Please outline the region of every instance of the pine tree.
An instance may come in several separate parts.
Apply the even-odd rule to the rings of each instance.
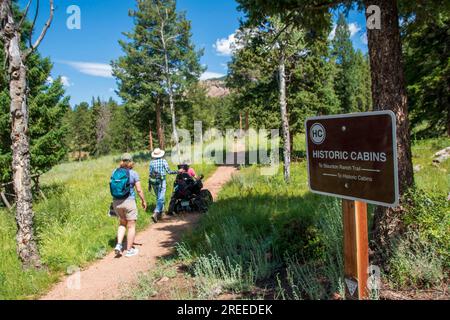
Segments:
[[[118,78],[120,95],[130,106],[136,105],[149,110],[153,113],[157,102],[169,105],[176,150],[179,150],[178,141],[176,109],[177,102],[191,83],[197,82],[199,77],[203,70],[199,62],[202,52],[197,52],[191,40],[191,26],[184,13],[176,12],[176,0],[137,0],[137,11],[130,11],[130,16],[135,20],[135,27],[133,33],[125,33],[130,42],[119,41],[125,55],[113,63],[114,75]],[[152,122],[150,118],[146,122]],[[162,128],[157,128],[158,132]]]
[[[380,14],[381,29],[373,28],[368,29],[368,39],[372,88],[373,106],[375,110],[392,110],[397,117],[397,132],[400,194],[403,195],[413,184],[413,173],[408,108],[408,103],[402,58],[402,48],[399,24],[399,11],[406,16],[413,16],[416,21],[427,20],[423,17],[434,17],[430,12],[449,9],[450,5],[448,1],[441,0],[436,1],[421,2],[402,0],[361,0],[356,2],[361,9],[376,6],[381,9]],[[293,24],[316,30],[322,30],[329,27],[329,10],[343,5],[350,9],[356,1],[346,0],[309,1],[305,0],[281,0],[277,1],[261,0],[238,0],[240,7],[246,11],[249,19],[255,21],[272,14],[282,14],[285,20]],[[401,208],[397,210],[379,207],[376,211],[374,224],[376,241],[379,247],[389,246],[391,240],[402,232],[401,218],[403,214]],[[370,19],[374,13],[370,11],[366,11],[366,18]],[[290,10],[298,12],[297,16],[289,16]]]
[[[111,103],[111,99],[109,102],[104,102],[97,98],[97,100],[93,99],[92,104],[93,130],[95,133],[95,144],[93,145],[92,152],[95,156],[105,155],[110,152],[110,137],[108,133],[108,129],[110,125],[111,119],[111,111],[109,105]]]
[[[404,57],[406,68],[406,79],[408,86],[409,105],[411,114],[412,126],[416,137],[434,137],[446,134],[450,137],[450,33],[448,32],[450,23],[450,13],[443,11],[434,16],[434,19],[423,25],[405,23],[404,28]]]
[[[71,119],[71,123],[72,149],[76,155],[76,159],[80,161],[87,156],[91,152],[92,148],[95,144],[95,132],[93,129],[93,118],[92,111],[88,103],[82,102],[74,108]]]
[[[350,36],[350,31],[347,22],[343,13],[340,13],[338,19],[334,39],[332,40],[333,50],[333,56],[337,65],[338,70],[335,81],[335,91],[339,98],[342,110],[345,113],[349,113],[358,111],[358,108],[356,104],[356,92],[358,88],[357,77],[357,69],[355,57],[356,56]]]

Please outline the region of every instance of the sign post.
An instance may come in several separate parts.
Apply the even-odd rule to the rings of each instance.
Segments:
[[[343,199],[342,202],[344,241],[344,270],[346,286],[346,296],[350,299],[366,299],[368,295],[366,284],[367,284],[369,263],[368,254],[367,210],[367,204],[364,202],[347,200]]]
[[[395,115],[390,111],[375,112],[319,117],[307,119],[306,124],[307,142],[308,174],[310,190],[315,193],[343,198],[342,205],[344,240],[344,266],[346,293],[347,299],[366,299],[368,295],[367,283],[369,270],[368,243],[367,203],[384,206],[393,207],[398,205],[399,198],[396,135],[396,122]]]

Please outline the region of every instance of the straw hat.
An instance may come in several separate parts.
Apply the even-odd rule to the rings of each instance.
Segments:
[[[133,159],[133,158],[131,154],[127,153],[126,153],[122,155],[121,160],[124,161],[131,161],[132,163]]]
[[[151,153],[152,158],[157,159],[164,157],[165,153],[166,152],[158,148],[156,148],[152,153],[152,155]]]

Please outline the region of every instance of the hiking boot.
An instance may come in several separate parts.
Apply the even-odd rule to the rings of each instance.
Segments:
[[[117,256],[121,255],[123,247],[122,248],[122,244],[117,244],[114,250],[116,255]]]
[[[132,257],[138,255],[139,251],[139,250],[135,248],[132,248],[128,250],[127,251],[125,255],[125,257],[130,258],[128,257]]]
[[[158,217],[157,213],[154,213],[151,218],[153,219],[151,220],[155,223],[159,222],[158,221]]]

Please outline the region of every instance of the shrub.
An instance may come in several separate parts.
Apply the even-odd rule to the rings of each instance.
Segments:
[[[421,241],[419,233],[412,232],[407,234],[404,238],[400,240],[390,260],[389,267],[389,273],[388,278],[394,286],[401,287],[409,286],[429,288],[441,284],[446,277],[444,269],[444,263],[442,257],[437,252],[436,248],[429,243]]]
[[[426,243],[428,247],[432,247],[445,263],[446,267],[450,268],[450,203],[447,198],[447,195],[439,194],[432,194],[419,189],[413,189],[406,195],[407,203],[405,208],[407,213],[404,218],[405,225],[408,230],[416,232],[417,238],[422,243]]]
[[[405,235],[394,244],[394,249],[388,264],[388,272],[387,277],[394,286],[400,287],[411,286],[421,288],[427,288],[439,285],[448,278],[450,263],[450,226],[449,203],[445,195],[439,194],[433,194],[417,188],[409,191],[406,196],[406,200],[404,221],[406,230]]]
[[[314,220],[309,216],[302,216],[298,217],[293,217],[279,225],[275,233],[275,241],[274,246],[276,251],[284,254],[288,256],[296,256],[300,255],[302,263],[303,262],[322,259],[324,255],[324,245],[319,228],[315,225]]]

